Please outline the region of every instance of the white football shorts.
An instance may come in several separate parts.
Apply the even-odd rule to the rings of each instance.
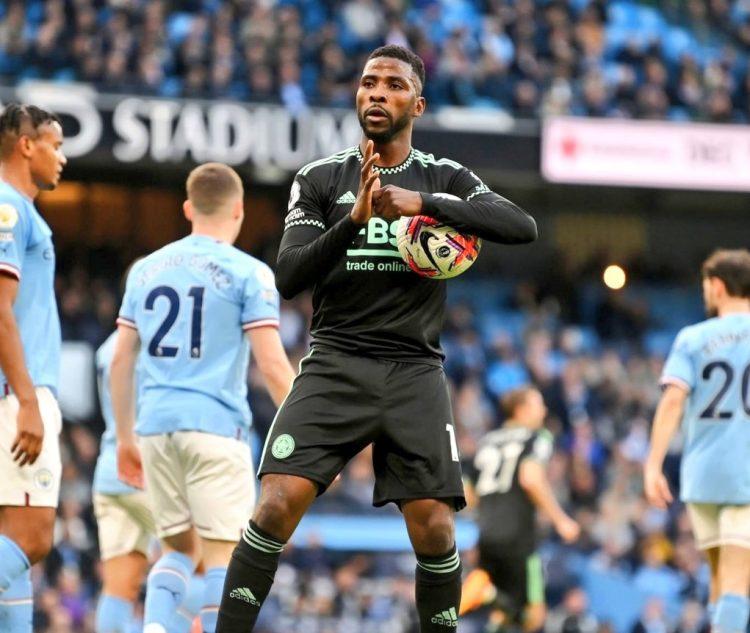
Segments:
[[[249,443],[232,438],[195,431],[183,431],[167,434],[140,436],[139,441],[149,502],[154,511],[157,535],[161,538],[181,533],[193,526],[202,538],[234,542],[238,541],[250,517],[255,501],[255,480]]]
[[[688,503],[687,507],[697,546],[701,550],[727,545],[734,545],[750,549],[750,505],[723,505],[699,503]]]
[[[95,516],[97,520],[101,561],[104,561],[133,552],[139,552],[148,557],[150,541],[156,535],[153,515],[148,504],[148,498],[145,492],[141,491],[129,494],[117,495],[95,494],[93,499]]]
[[[46,387],[36,387],[36,393],[44,428],[44,435],[41,453],[34,464],[21,467],[13,460],[11,450],[17,431],[16,423],[19,406],[17,398],[13,394],[0,398],[0,483],[0,506],[16,506],[57,507],[58,503],[62,468],[61,463],[59,440],[62,424],[62,416],[57,402],[51,390]]]

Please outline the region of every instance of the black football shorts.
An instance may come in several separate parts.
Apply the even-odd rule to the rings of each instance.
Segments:
[[[515,544],[498,545],[479,542],[479,566],[487,572],[498,592],[497,604],[514,622],[521,623],[525,606],[545,603],[545,585],[541,560],[536,552],[529,552]]]
[[[301,369],[288,396],[280,408],[268,433],[258,473],[259,478],[271,473],[297,475],[317,483],[321,495],[353,456],[372,443],[375,480],[373,504],[377,506],[413,499],[432,498],[445,500],[459,510],[465,506],[460,466],[446,376],[441,366],[414,362],[399,362],[352,355],[316,345],[301,364]]]

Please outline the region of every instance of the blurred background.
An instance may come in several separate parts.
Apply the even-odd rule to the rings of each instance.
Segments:
[[[564,547],[542,522],[550,633],[697,633],[704,626],[708,571],[695,547],[680,503],[663,512],[646,507],[640,474],[663,361],[678,328],[703,318],[698,271],[701,261],[716,247],[747,247],[750,242],[750,2],[746,0],[382,0],[6,0],[0,4],[0,101],[21,100],[51,108],[63,117],[69,164],[59,189],[41,196],[38,206],[54,230],[59,266],[56,284],[65,342],[62,383],[64,475],[54,551],[34,572],[37,594],[35,631],[91,631],[100,581],[90,485],[102,427],[95,390],[94,351],[114,328],[121,274],[132,259],[188,233],[181,211],[184,178],[195,164],[213,159],[233,164],[246,183],[246,219],[238,246],[274,266],[291,178],[303,164],[359,142],[353,99],[363,59],[384,42],[408,45],[426,61],[428,113],[416,126],[415,147],[466,164],[492,188],[526,208],[539,222],[540,241],[520,248],[486,245],[475,267],[452,283],[444,339],[462,459],[472,460],[478,438],[501,423],[497,399],[508,389],[532,381],[546,397],[557,445],[549,469],[557,496],[584,527],[578,544]],[[315,505],[284,555],[272,596],[261,614],[258,633],[414,633],[413,558],[396,508],[373,511],[371,457],[365,452],[352,461],[339,481]],[[304,295],[282,307],[281,334],[295,361],[307,351],[310,300]],[[275,411],[252,369],[249,378],[258,449]],[[472,515],[463,512],[458,534],[467,570],[475,563]],[[678,489],[678,443],[666,463],[672,485]],[[483,631],[480,619],[461,621],[464,633]]]

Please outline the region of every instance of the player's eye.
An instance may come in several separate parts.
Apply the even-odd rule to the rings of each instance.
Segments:
[[[392,83],[391,85],[391,89],[396,90],[400,90],[404,87],[399,83]]]

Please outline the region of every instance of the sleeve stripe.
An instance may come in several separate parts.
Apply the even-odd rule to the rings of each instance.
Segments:
[[[10,264],[4,263],[0,263],[0,272],[8,273],[13,276],[20,281],[21,277],[21,271],[16,267]]]
[[[682,379],[672,376],[663,376],[659,383],[660,387],[665,387],[671,385],[683,389],[689,393],[693,390],[688,383]]]
[[[137,330],[137,326],[136,326],[135,322],[125,317],[119,316],[116,322],[118,326],[119,325],[120,325],[128,327]]]
[[[276,319],[261,319],[259,320],[243,323],[242,327],[245,331],[261,327],[266,327],[268,326],[278,328],[279,326],[279,321]]]

